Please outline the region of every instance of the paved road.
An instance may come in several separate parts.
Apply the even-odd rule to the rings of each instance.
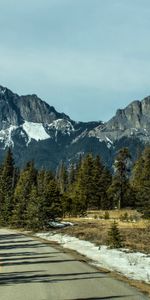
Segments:
[[[71,255],[64,252],[64,251],[40,242],[39,240],[35,240],[24,235],[1,229],[0,232],[0,300],[64,300],[99,299],[136,300],[149,299],[149,298],[141,294],[135,289],[122,282],[116,280],[109,277],[109,274],[103,273],[98,271],[84,262]]]

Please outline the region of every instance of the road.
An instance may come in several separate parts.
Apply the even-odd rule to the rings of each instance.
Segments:
[[[78,258],[72,254],[65,253],[63,249],[44,243],[37,239],[37,240],[16,232],[4,229],[0,229],[0,300],[67,300],[96,299],[139,300],[150,299],[127,284],[112,278],[107,274],[99,271]]]

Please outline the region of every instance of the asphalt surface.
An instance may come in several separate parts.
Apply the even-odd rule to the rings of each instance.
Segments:
[[[122,282],[112,278],[107,274],[99,271],[81,260],[71,254],[65,253],[64,249],[59,249],[50,245],[21,234],[8,230],[0,229],[0,300],[71,300],[92,299],[135,300],[150,299],[134,288],[130,287],[127,283]]]

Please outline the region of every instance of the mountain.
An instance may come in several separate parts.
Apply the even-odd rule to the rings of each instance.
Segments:
[[[115,154],[121,147],[129,147],[134,160],[138,154],[150,140],[150,96],[140,101],[135,101],[130,104],[124,109],[117,110],[116,114],[109,122],[76,122],[70,119],[70,117],[63,113],[58,113],[53,106],[50,106],[35,95],[19,96],[8,89],[0,86],[0,160],[2,160],[8,147],[12,147],[15,159],[17,165],[22,167],[28,161],[33,159],[38,168],[42,167],[47,168],[56,169],[61,160],[65,161],[68,165],[72,162],[75,162],[80,156],[90,152],[100,155],[103,161],[111,168]]]
[[[124,109],[118,109],[115,116],[109,121],[102,126],[99,126],[92,130],[89,135],[98,138],[102,141],[102,140],[106,141],[110,141],[110,144],[112,144],[116,141],[124,137],[132,138],[131,137],[139,138],[142,142],[149,142],[150,140],[150,97],[146,97],[148,98],[144,98],[141,102],[139,101],[134,101],[130,104]]]

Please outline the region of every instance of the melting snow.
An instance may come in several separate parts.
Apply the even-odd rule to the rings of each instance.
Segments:
[[[98,266],[104,268],[121,273],[127,277],[132,279],[146,281],[144,282],[150,283],[150,256],[139,252],[133,253],[129,252],[129,250],[125,249],[120,250],[116,249],[110,249],[106,246],[99,246],[101,247],[96,246],[90,242],[81,240],[77,238],[66,235],[58,234],[54,234],[49,232],[47,233],[37,233],[36,236],[40,237],[47,240],[54,241],[60,243],[63,247],[75,250],[93,260],[93,264]]]
[[[65,222],[61,221],[63,222],[54,221],[50,221],[49,223],[48,221],[48,225],[51,227],[56,228],[62,228],[68,226],[73,226],[74,224],[70,222]]]
[[[25,121],[23,125],[22,126],[24,130],[27,134],[29,139],[28,143],[30,143],[31,139],[33,139],[37,141],[42,140],[44,140],[50,138],[50,137],[46,132],[44,128],[42,123],[36,123]]]

